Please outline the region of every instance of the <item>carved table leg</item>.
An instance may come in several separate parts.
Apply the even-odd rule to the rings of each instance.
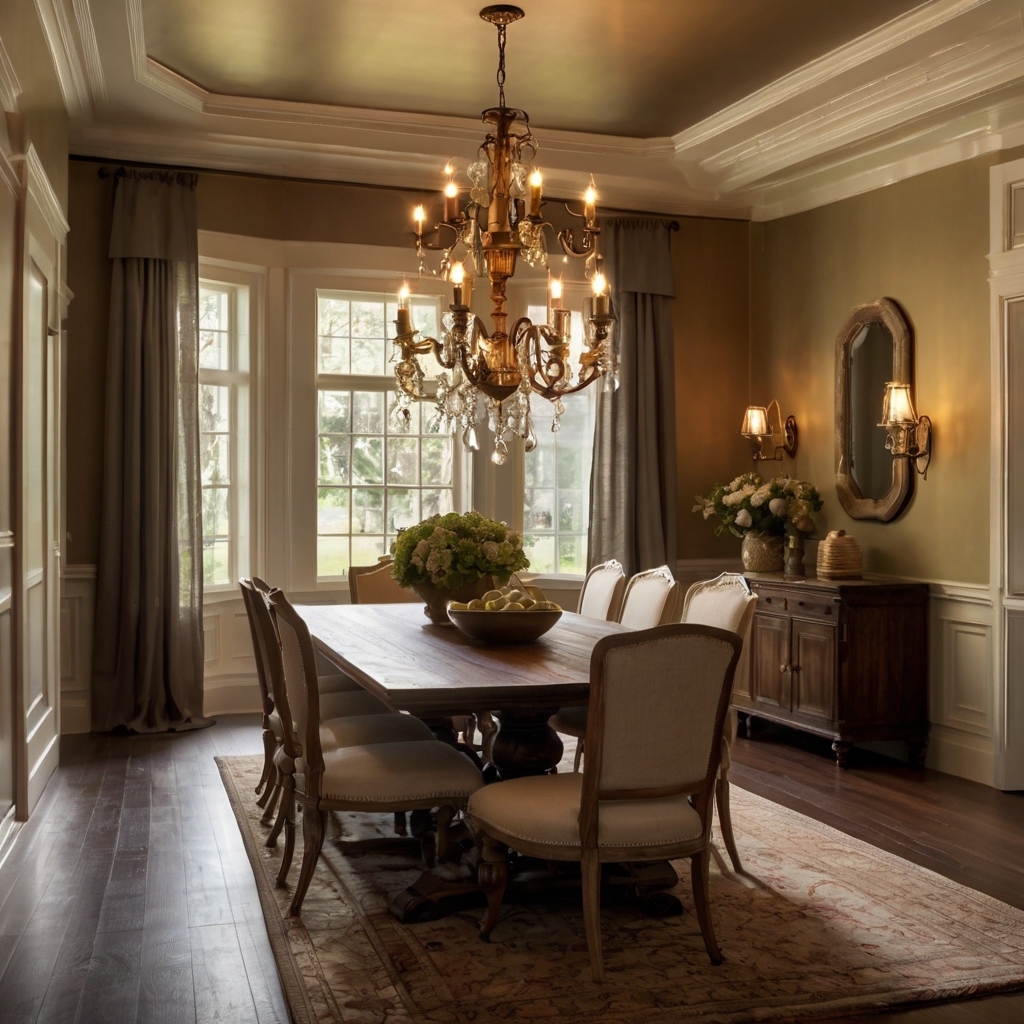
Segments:
[[[848,754],[852,747],[852,744],[838,741],[833,741],[832,748],[836,755],[837,766],[842,769],[848,768]]]
[[[505,779],[549,773],[556,767],[563,754],[563,744],[557,733],[547,722],[556,709],[547,709],[539,712],[519,712],[503,711],[498,713],[500,728],[493,741],[490,760],[497,770],[499,779]]]

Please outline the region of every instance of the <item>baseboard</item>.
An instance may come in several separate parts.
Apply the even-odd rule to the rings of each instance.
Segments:
[[[228,678],[224,680],[208,680],[204,688],[204,715],[208,717],[224,714],[262,712],[262,701],[258,683],[254,676]]]
[[[76,699],[61,698],[61,735],[89,733],[91,730],[91,709],[88,697]]]
[[[926,765],[930,768],[989,786],[994,785],[995,757],[991,739],[962,732],[933,723],[931,731]]]

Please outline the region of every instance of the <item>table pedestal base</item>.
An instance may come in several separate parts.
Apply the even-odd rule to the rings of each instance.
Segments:
[[[562,757],[564,748],[558,733],[548,724],[548,720],[557,708],[535,712],[515,711],[497,712],[499,730],[493,741],[490,760],[493,771],[489,772],[488,782],[551,773],[557,766]]]

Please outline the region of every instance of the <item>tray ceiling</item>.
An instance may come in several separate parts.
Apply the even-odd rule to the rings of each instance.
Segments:
[[[749,0],[740,3],[706,0],[549,0],[524,4],[527,18],[508,29],[508,103],[526,109],[537,127],[636,137],[671,136],[843,43],[921,4],[919,0]],[[294,0],[142,0],[147,55],[213,93],[350,107],[472,117],[497,100],[495,31],[477,17],[481,3],[468,0]]]

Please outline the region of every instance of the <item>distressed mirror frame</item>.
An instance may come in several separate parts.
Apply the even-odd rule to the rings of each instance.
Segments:
[[[850,395],[849,358],[852,345],[862,329],[873,323],[880,323],[887,328],[893,340],[893,364],[891,380],[912,383],[912,340],[910,328],[902,311],[896,302],[887,297],[877,301],[856,306],[850,313],[836,338],[835,435],[835,459],[836,487],[841,505],[852,518],[891,521],[903,511],[910,496],[913,476],[908,458],[893,457],[892,482],[887,493],[880,499],[867,498],[861,492],[850,470]],[[879,394],[879,411],[883,398]]]

